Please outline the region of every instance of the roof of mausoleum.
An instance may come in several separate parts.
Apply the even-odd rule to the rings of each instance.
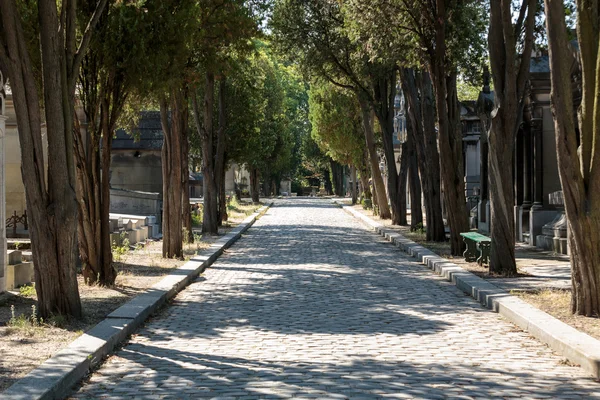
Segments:
[[[122,129],[117,130],[112,143],[112,150],[158,150],[162,148],[163,140],[163,134],[159,111],[141,111],[138,126],[133,132],[128,132]]]

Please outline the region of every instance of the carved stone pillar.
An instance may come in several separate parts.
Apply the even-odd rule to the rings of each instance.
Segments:
[[[0,292],[4,291],[6,287],[5,281],[6,271],[7,250],[6,243],[6,218],[5,207],[6,203],[5,186],[5,152],[4,148],[5,142],[5,123],[6,119],[5,112],[5,103],[4,78],[0,70]]]
[[[523,182],[524,185],[523,190],[523,208],[530,208],[532,204],[532,176],[533,154],[533,144],[531,138],[531,125],[528,123],[526,123],[523,130],[524,138],[523,161],[523,166],[524,170],[523,173],[524,177]]]
[[[543,110],[535,110],[535,117],[532,119],[531,124],[532,128],[534,168],[534,201],[533,208],[539,208],[543,207],[543,133],[542,116]]]

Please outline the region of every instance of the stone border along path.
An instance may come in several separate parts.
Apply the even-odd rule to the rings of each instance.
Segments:
[[[154,285],[146,292],[135,297],[109,314],[107,318],[72,342],[69,346],[60,351],[0,394],[2,400],[42,400],[63,398],[69,394],[73,386],[81,380],[91,369],[97,365],[141,325],[150,316],[169,300],[191,283],[248,229],[260,216],[264,215],[273,202],[262,207],[209,247]]]
[[[579,365],[597,379],[600,379],[600,341],[568,325],[515,296],[453,263],[391,229],[386,229],[384,225],[355,210],[351,207],[340,204],[334,201],[334,203],[405,252],[435,272],[454,284],[460,289],[488,308],[502,315],[507,319],[532,335],[572,362]]]

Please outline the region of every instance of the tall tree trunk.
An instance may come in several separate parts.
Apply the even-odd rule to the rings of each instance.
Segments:
[[[460,233],[470,231],[467,212],[464,179],[462,144],[462,135],[460,126],[458,102],[456,98],[456,74],[452,72],[451,76],[446,76],[445,69],[442,65],[434,66],[433,80],[435,89],[436,104],[438,112],[438,148],[440,157],[441,175],[443,183],[445,204],[447,211],[450,234],[451,251],[452,255],[461,255],[465,249]]]
[[[568,224],[568,237],[572,270],[572,300],[571,305],[573,313],[592,317],[600,315],[600,252],[597,247],[600,240],[600,160],[599,154],[600,138],[600,112],[598,87],[600,83],[600,53],[598,49],[598,38],[600,34],[600,18],[597,7],[583,2],[578,2],[577,14],[578,18],[577,29],[579,52],[581,67],[581,105],[579,109],[579,125],[575,119],[572,81],[573,51],[567,37],[563,1],[545,0],[546,22],[548,37],[552,90],[551,94],[555,125],[559,170]]]
[[[250,189],[252,201],[255,204],[259,203],[260,199],[259,197],[260,191],[259,187],[260,185],[259,176],[259,172],[258,168],[254,167],[250,169]]]
[[[407,137],[408,149],[408,177],[411,205],[411,231],[415,231],[417,227],[423,225],[423,220],[421,196],[422,193],[419,175],[415,141],[414,134]],[[407,120],[407,125],[411,125],[410,119]]]
[[[185,89],[173,89],[170,98],[170,117],[169,113],[169,104],[164,97],[160,103],[161,123],[164,135],[162,154],[163,198],[163,242],[162,253],[164,258],[183,258],[183,229],[182,212],[183,188],[182,165],[184,129],[187,129],[186,124],[187,105]]]
[[[379,211],[379,215],[381,219],[391,219],[391,214],[387,201],[385,187],[379,166],[379,160],[375,145],[375,140],[371,117],[371,111],[369,106],[365,100],[359,97],[359,101],[361,109],[363,126],[365,135],[366,144],[373,183],[374,192],[374,202],[377,206]]]
[[[77,44],[76,2],[66,0],[60,4],[63,8],[59,16],[56,2],[52,0],[37,1],[43,84],[42,90],[48,145],[48,184],[46,180],[41,127],[42,117],[40,105],[41,99],[31,61],[36,56],[29,53],[21,18],[15,0],[7,0],[0,3],[0,68],[9,78],[16,112],[22,161],[22,173],[28,211],[39,315],[45,319],[53,314],[66,314],[81,318],[81,306],[76,277],[77,241],[77,224],[76,175],[74,163],[73,123],[75,86],[82,58],[89,45],[90,38],[106,2],[101,0],[81,37],[81,42]]]
[[[392,220],[394,224],[403,226],[408,224],[407,219],[407,188],[409,164],[410,158],[408,141],[401,145],[401,151],[400,168],[398,172],[398,176],[396,178],[398,182],[396,188],[396,217],[398,218]]]
[[[192,102],[196,124],[198,130],[201,138],[202,146],[202,161],[203,183],[204,198],[203,199],[203,217],[202,232],[213,235],[218,234],[218,193],[215,156],[215,146],[218,146],[214,139],[214,120],[213,122],[214,111],[215,77],[213,72],[206,72],[204,93],[203,112],[204,118],[200,120],[200,110],[196,99],[196,95],[192,96]]]
[[[122,74],[118,74],[113,70],[101,71],[95,57],[91,56],[87,58],[86,67],[81,74],[82,87],[81,92],[81,99],[88,122],[85,139],[76,113],[74,117],[75,127],[74,133],[75,155],[77,170],[77,191],[79,218],[78,232],[80,255],[84,280],[88,285],[97,284],[108,286],[114,285],[117,273],[113,265],[110,235],[110,178],[111,150],[114,129],[127,97],[124,87],[124,80]]]
[[[394,105],[396,90],[396,71],[394,68],[387,76],[373,79],[374,97],[372,105],[380,125],[382,131],[383,147],[386,160],[387,174],[387,183],[388,195],[391,207],[391,215],[392,223],[396,225],[407,225],[406,210],[406,178],[407,164],[401,163],[401,172],[397,169],[393,142],[394,132]]]
[[[184,240],[190,243],[194,243],[194,237],[192,223],[192,219],[190,201],[190,192],[189,177],[190,173],[189,162],[189,113],[186,112],[185,117],[185,125],[182,131],[182,155],[181,159],[182,163],[182,201],[181,199],[182,207],[182,228],[185,233]]]
[[[355,205],[357,202],[357,178],[356,167],[353,165],[351,165],[351,178],[352,184],[351,182],[351,187],[352,205]]]
[[[216,142],[215,153],[213,157],[214,163],[214,170],[218,200],[217,207],[217,224],[222,226],[222,222],[227,220],[227,207],[225,191],[226,157],[226,140],[225,136],[226,130],[226,88],[227,86],[225,77],[221,77],[219,81],[218,101],[219,117],[219,125],[216,134]]]
[[[434,29],[435,33],[435,46],[428,49],[428,65],[434,88],[437,113],[438,129],[438,146],[444,197],[450,231],[451,255],[461,255],[465,246],[460,235],[461,232],[469,231],[468,212],[466,204],[463,163],[462,134],[460,123],[460,113],[456,89],[456,66],[448,65],[447,48],[446,42],[448,18],[446,0],[436,0]]]
[[[331,175],[333,179],[333,194],[338,197],[343,197],[344,195],[343,181],[344,167],[337,162],[330,158],[330,165]]]
[[[228,220],[227,205],[227,200],[225,188],[226,174],[226,168],[220,168],[219,177],[218,187],[219,195],[219,225]]]
[[[488,143],[489,147],[488,159],[491,226],[491,240],[490,271],[510,276],[517,273],[515,258],[515,230],[514,209],[515,201],[513,181],[513,163],[516,135],[522,120],[526,81],[528,80],[537,0],[528,0],[523,3],[520,15],[524,16],[527,8],[527,21],[522,55],[517,54],[517,46],[519,39],[515,34],[515,29],[512,19],[512,3],[508,1],[492,2],[490,7],[491,15],[489,36],[490,58],[495,89],[495,108],[492,119]]]
[[[431,82],[428,73],[415,71],[411,69],[402,69],[401,83],[408,105],[407,120],[411,120],[407,127],[407,135],[411,137],[415,144],[423,194],[425,201],[426,223],[426,237],[428,241],[445,241],[445,228],[442,214],[441,197],[440,170],[439,155],[437,145],[437,135],[435,129],[435,107]]]
[[[324,169],[323,172],[324,184],[324,188],[327,195],[333,195],[333,184],[331,179],[330,170],[328,169]]]

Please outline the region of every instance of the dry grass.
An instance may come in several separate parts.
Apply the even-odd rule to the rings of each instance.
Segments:
[[[114,310],[131,298],[144,291],[159,281],[172,270],[182,265],[196,253],[209,247],[220,236],[205,236],[195,243],[184,244],[184,259],[162,259],[162,241],[149,242],[121,256],[115,263],[118,273],[115,285],[111,287],[93,286],[85,285],[81,276],[78,276],[79,289],[84,315],[83,320],[70,320],[60,317],[55,317],[34,326],[31,322],[32,306],[36,306],[37,300],[34,290],[22,290],[21,293],[11,292],[0,295],[0,392],[66,346],[84,332],[98,323]],[[243,203],[229,209],[229,219],[220,230],[219,235],[225,234],[261,206]],[[18,323],[10,324],[13,311]]]
[[[539,292],[527,293],[518,292],[512,293],[529,303],[569,325],[599,340],[600,340],[600,318],[597,317],[593,318],[575,315],[572,314],[570,305],[571,301],[571,292],[559,290],[544,290]]]

